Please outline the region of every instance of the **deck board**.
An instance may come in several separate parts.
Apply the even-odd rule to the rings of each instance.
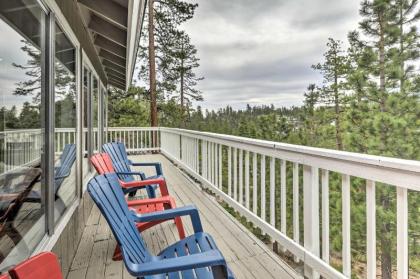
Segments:
[[[206,193],[179,169],[162,155],[143,155],[141,156],[132,156],[133,161],[158,161],[162,163],[163,170],[168,183],[169,190],[174,197],[178,206],[194,204],[198,207],[204,230],[213,236],[219,248],[224,255],[236,278],[295,278],[299,277],[288,266],[263,243],[254,236],[219,205],[213,196]],[[88,223],[85,229],[69,274],[67,278],[133,278],[127,271],[122,262],[111,261],[115,246],[115,241],[109,228],[95,205],[90,214]],[[144,238],[151,251],[156,254],[161,250],[179,239],[178,232],[173,222],[167,222],[158,225],[144,232]],[[187,235],[193,232],[190,219],[182,217]],[[146,173],[152,172],[153,168],[147,168]]]

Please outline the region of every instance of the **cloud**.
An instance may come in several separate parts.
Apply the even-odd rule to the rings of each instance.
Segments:
[[[310,68],[311,65],[321,61],[328,37],[345,40],[348,31],[355,29],[359,20],[358,11],[359,1],[338,0],[334,1],[326,0],[262,0],[258,1],[244,0],[198,0],[199,7],[194,18],[183,26],[191,36],[193,42],[198,48],[201,66],[199,72],[206,79],[200,83],[199,88],[203,92],[205,100],[201,105],[206,108],[218,108],[230,104],[237,108],[241,108],[248,104],[271,104],[289,106],[302,104],[303,93],[308,84],[320,82],[322,78]]]

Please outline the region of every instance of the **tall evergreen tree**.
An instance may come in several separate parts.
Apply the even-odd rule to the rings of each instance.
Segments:
[[[322,102],[328,106],[333,106],[334,110],[334,120],[335,130],[336,146],[338,150],[343,150],[343,132],[342,121],[343,107],[346,102],[345,85],[345,81],[348,71],[348,63],[347,58],[342,48],[342,42],[331,38],[329,38],[327,45],[327,50],[324,54],[324,62],[311,66],[316,70],[320,71],[324,79],[320,97]]]
[[[195,70],[199,67],[199,59],[197,56],[197,50],[190,40],[189,36],[183,31],[176,31],[173,35],[174,37],[170,45],[164,46],[168,48],[165,52],[164,59],[165,63],[162,63],[162,70],[164,78],[172,83],[176,88],[174,97],[180,100],[181,112],[184,117],[185,113],[191,105],[191,101],[202,101],[203,99],[202,93],[196,87],[198,82],[204,78],[196,76]]]

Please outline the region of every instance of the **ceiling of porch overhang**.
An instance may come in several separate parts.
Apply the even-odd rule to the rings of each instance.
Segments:
[[[140,25],[136,24],[134,29],[130,17],[140,17],[140,13],[133,10],[133,6],[130,0],[77,0],[79,4],[80,12],[86,27],[90,32],[91,38],[94,44],[108,78],[108,83],[113,86],[125,90],[127,85],[131,80],[132,68],[134,64],[135,56],[132,55],[133,50],[129,41],[132,37],[129,33],[133,32],[137,33]],[[134,0],[135,1],[143,2],[144,1]]]

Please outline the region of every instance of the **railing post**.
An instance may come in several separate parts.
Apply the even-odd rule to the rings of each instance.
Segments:
[[[408,217],[408,204],[407,189],[405,188],[397,187],[397,278],[400,279],[408,278]]]
[[[258,173],[257,166],[258,168],[257,157],[257,153],[254,152],[253,155],[253,172],[252,170],[253,178],[253,212],[256,216],[258,207],[257,205],[258,203],[257,199],[258,189]]]
[[[220,143],[219,146],[219,151],[218,149],[219,154],[218,158],[219,162],[218,168],[219,167],[218,173],[219,177],[218,176],[219,181],[218,183],[219,189],[223,189],[223,176],[222,169],[223,165],[222,164],[223,160],[223,156],[222,149],[223,147]]]
[[[367,244],[366,242],[367,250],[367,278],[376,278],[376,218],[376,204],[375,181],[368,180],[366,184],[366,199],[367,231]]]
[[[328,170],[322,170],[321,172],[322,194],[322,258],[325,262],[329,264],[329,208],[329,174]]]
[[[261,217],[265,222],[266,218],[266,180],[265,182],[266,174],[266,167],[265,162],[266,164],[266,159],[265,155],[262,155],[261,158],[261,169],[260,173],[261,177]]]
[[[304,207],[304,247],[316,256],[320,257],[319,256],[320,252],[319,245],[319,172],[318,168],[305,165],[303,167]],[[319,274],[316,272],[309,266],[305,264],[304,272],[306,277],[311,278],[319,278]]]
[[[343,273],[346,277],[351,278],[351,230],[350,220],[351,216],[350,203],[350,176],[343,173],[342,178],[342,226],[343,246],[342,250],[343,256]]]
[[[238,161],[237,154],[237,150],[235,147],[233,150],[233,188],[234,194],[233,192],[233,197],[237,202],[238,194],[238,167],[237,163]]]
[[[300,243],[300,237],[299,222],[300,218],[299,213],[299,164],[297,163],[293,163],[293,238],[296,243]],[[297,262],[300,260],[296,257],[294,257],[295,262]]]
[[[275,159],[276,158],[272,157],[270,159],[270,196],[269,200],[270,206],[270,223],[274,228],[275,226],[275,201]]]

